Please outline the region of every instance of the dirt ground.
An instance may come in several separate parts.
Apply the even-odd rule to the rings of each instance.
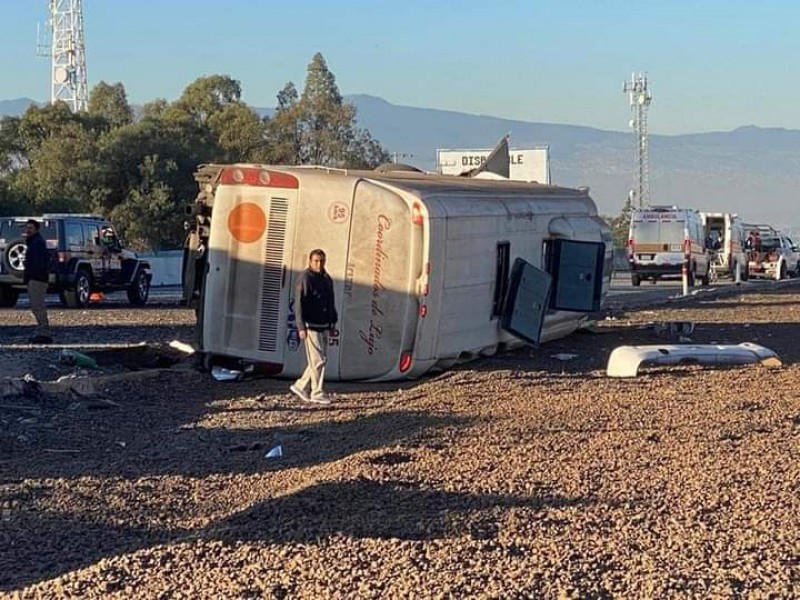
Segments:
[[[32,384],[21,393],[0,398],[0,594],[14,597],[169,598],[800,598],[800,287],[779,288],[639,309],[613,308],[594,330],[543,346],[484,359],[418,381],[389,384],[331,384],[335,402],[329,407],[305,407],[287,393],[287,382],[266,379],[221,383],[182,364],[148,378],[107,381],[95,395],[47,392]],[[604,373],[609,354],[617,345],[664,343],[649,325],[668,320],[695,321],[692,342],[756,342],[777,351],[785,365],[775,370],[756,365],[731,368],[676,367],[646,369],[634,380],[609,379]],[[116,306],[80,311],[50,311],[57,339],[65,343],[192,340],[193,314],[172,304],[137,310]],[[76,370],[58,362],[58,349],[20,350],[33,319],[25,309],[0,310],[3,374],[51,381]],[[264,457],[280,444],[281,458]],[[558,354],[576,354],[572,361],[552,358]],[[112,367],[88,373],[96,378]]]

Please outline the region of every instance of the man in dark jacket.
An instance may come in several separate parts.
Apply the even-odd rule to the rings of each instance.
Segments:
[[[330,400],[324,393],[324,374],[327,361],[327,350],[329,334],[338,321],[332,280],[325,270],[326,256],[324,250],[316,249],[310,252],[308,268],[300,274],[296,285],[295,304],[298,332],[304,346],[307,360],[307,366],[303,374],[289,389],[302,400],[323,404],[329,404]]]
[[[45,242],[40,233],[40,223],[34,219],[29,219],[26,223],[24,231],[27,245],[24,264],[23,281],[27,287],[31,309],[37,323],[37,333],[28,341],[35,344],[47,344],[52,343],[45,301],[49,277],[49,266],[50,256]]]

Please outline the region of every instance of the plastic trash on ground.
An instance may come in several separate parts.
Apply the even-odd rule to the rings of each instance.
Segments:
[[[211,373],[213,378],[218,381],[240,381],[243,377],[243,371],[235,370],[219,366],[213,366]]]
[[[60,354],[60,361],[64,364],[87,368],[92,368],[94,369],[99,368],[95,359],[85,354],[69,349],[63,349]]]
[[[737,344],[722,345],[706,344],[675,344],[632,346],[621,346],[614,349],[610,355],[607,367],[607,377],[636,377],[640,366],[647,365],[670,366],[688,364],[695,364],[723,366],[759,363],[768,367],[777,367],[783,364],[775,352],[768,348],[748,342]]]
[[[172,348],[182,352],[186,354],[191,355],[195,353],[196,351],[190,344],[176,340],[171,340],[168,345]]]
[[[695,331],[695,323],[690,321],[662,321],[653,323],[652,328],[656,336],[666,339],[685,341]]]
[[[271,459],[283,457],[282,446],[279,444],[270,449],[265,455],[265,458]]]

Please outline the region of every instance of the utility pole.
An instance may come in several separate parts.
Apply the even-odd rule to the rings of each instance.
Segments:
[[[51,104],[60,101],[66,102],[73,111],[85,111],[88,107],[88,90],[86,68],[85,45],[82,6],[82,0],[49,0],[49,16],[46,33],[49,34],[49,43],[38,42],[39,54],[51,58]]]
[[[624,83],[623,92],[628,93],[630,106],[633,116],[629,123],[636,137],[637,149],[637,180],[635,189],[631,190],[633,203],[640,208],[650,205],[649,173],[649,147],[647,125],[647,113],[652,97],[648,89],[647,75],[633,73],[630,81]]]

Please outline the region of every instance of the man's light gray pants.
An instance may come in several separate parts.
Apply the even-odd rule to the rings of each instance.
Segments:
[[[327,359],[326,355],[328,343],[328,331],[317,331],[307,330],[307,335],[303,343],[307,360],[307,366],[301,377],[296,381],[295,385],[299,388],[304,391],[308,390],[310,385],[310,393],[312,397],[324,395],[324,376]]]
[[[48,285],[46,282],[31,280],[27,284],[27,289],[29,297],[31,311],[36,319],[37,325],[36,335],[51,337],[48,317],[45,302],[45,298]]]

